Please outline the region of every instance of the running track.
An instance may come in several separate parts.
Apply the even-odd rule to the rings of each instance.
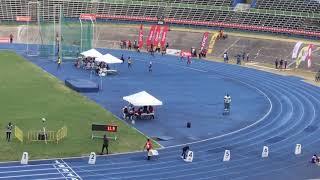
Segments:
[[[222,75],[233,80],[242,82],[259,90],[270,102],[270,108],[265,115],[254,123],[236,131],[196,142],[190,145],[195,155],[193,163],[184,163],[179,156],[181,152],[181,146],[167,147],[159,150],[160,156],[150,161],[144,160],[145,153],[139,152],[98,157],[96,165],[87,165],[88,157],[35,161],[23,166],[17,162],[5,163],[0,164],[0,179],[128,179],[248,179],[308,179],[320,177],[320,167],[307,163],[313,154],[319,152],[320,145],[319,138],[320,131],[319,126],[320,92],[319,88],[303,82],[299,79],[294,77],[284,77],[264,72],[232,65],[202,61],[193,62],[190,68],[177,61],[164,60],[160,62],[176,68],[186,68],[191,71],[196,71],[210,75]],[[225,148],[231,150],[231,162],[221,162]],[[261,159],[261,153],[263,145],[269,145],[269,158]],[[302,155],[297,156],[293,154],[296,143],[302,144]]]

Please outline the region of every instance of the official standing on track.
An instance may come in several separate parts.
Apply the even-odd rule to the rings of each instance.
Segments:
[[[105,148],[108,155],[108,147],[109,141],[107,136],[105,135],[104,134],[103,140],[103,144],[101,154],[102,156]]]
[[[149,72],[152,72],[152,61],[149,62],[149,66],[148,69],[149,67]]]
[[[6,128],[6,140],[9,142],[11,139],[11,135],[13,127],[12,123],[10,122],[9,122]]]
[[[60,69],[61,68],[61,64],[62,62],[60,56],[58,56],[57,65],[57,69]]]

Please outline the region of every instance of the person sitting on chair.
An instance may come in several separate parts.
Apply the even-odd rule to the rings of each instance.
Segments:
[[[126,118],[124,119],[130,118],[129,111],[126,105],[123,109],[124,118]]]
[[[315,153],[312,157],[311,162],[312,163],[319,163],[319,158]]]
[[[183,146],[181,157],[184,159],[186,159],[187,153],[189,150],[190,149],[188,145],[187,144],[184,148]]]

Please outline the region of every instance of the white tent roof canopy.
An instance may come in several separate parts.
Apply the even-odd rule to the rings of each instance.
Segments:
[[[85,51],[80,54],[84,56],[84,57],[88,57],[97,58],[102,56],[102,54],[95,49],[92,49]]]
[[[127,96],[124,96],[123,99],[124,100],[135,106],[159,106],[164,104],[159,100],[154,97],[145,91],[141,91],[141,92]]]
[[[122,63],[122,61],[118,58],[110,54],[106,54],[104,55],[99,57],[95,59],[95,61],[100,62],[104,62],[108,64]]]

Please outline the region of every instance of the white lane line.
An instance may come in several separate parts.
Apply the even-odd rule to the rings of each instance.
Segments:
[[[9,176],[4,176],[0,177],[0,179],[16,178],[27,177],[43,176],[48,175],[60,175],[60,173],[58,172],[54,173],[43,173],[31,174],[23,175]],[[54,168],[53,170],[55,170]]]
[[[50,166],[51,168],[52,163],[48,164],[43,164],[29,165],[19,165],[11,166],[9,165],[4,167],[0,167],[0,169],[11,168],[19,167],[17,168],[24,167],[29,167],[44,166]],[[3,164],[8,163],[10,162],[1,162]],[[32,160],[35,161],[39,161],[37,160]],[[13,162],[17,162],[19,161],[15,161]]]
[[[83,179],[69,166],[63,159],[60,159],[73,173],[81,180]]]

